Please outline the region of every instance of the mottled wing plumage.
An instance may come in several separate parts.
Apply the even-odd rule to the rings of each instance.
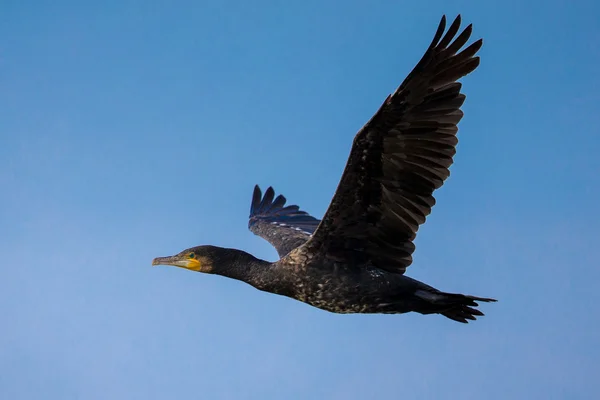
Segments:
[[[442,38],[447,22],[442,18],[434,39],[422,58],[397,90],[387,98],[379,110],[356,135],[346,167],[336,192],[320,226],[303,250],[323,254],[330,259],[350,261],[358,265],[372,263],[380,268],[393,272],[403,273],[412,262],[413,240],[420,225],[424,223],[435,203],[433,192],[440,187],[448,176],[455,152],[457,125],[463,115],[460,109],[465,97],[457,80],[473,71],[479,65],[479,58],[474,56],[483,43],[480,39],[458,53],[470,37],[472,29],[471,24],[454,39],[460,27],[460,15]]]
[[[282,194],[275,197],[275,193],[272,187],[267,188],[263,197],[259,187],[255,185],[250,211],[249,222],[248,227],[252,232],[266,240],[274,246],[281,258],[295,248],[305,243],[321,221],[310,215],[306,212],[299,209],[298,205],[291,205],[285,206],[286,199]]]

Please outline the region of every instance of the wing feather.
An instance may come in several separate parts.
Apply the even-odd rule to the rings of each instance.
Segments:
[[[441,186],[450,174],[449,170],[456,152],[458,124],[464,114],[460,109],[466,99],[461,90],[462,86],[457,80],[475,70],[479,64],[479,58],[475,56],[482,45],[481,39],[461,50],[471,36],[473,25],[469,25],[457,36],[462,21],[459,14],[444,35],[446,20],[444,16],[428,49],[412,71],[392,95],[388,97],[378,111],[355,136],[350,155],[336,192],[322,221],[308,242],[302,247],[302,251],[308,251],[359,265],[370,263],[392,272],[404,273],[411,264],[415,248],[413,241],[419,228],[425,221],[435,203],[433,192]]]
[[[301,211],[297,205],[289,205],[285,207],[286,199],[282,194],[275,197],[275,193],[272,187],[267,188],[263,197],[261,191],[257,184],[254,189],[251,206],[248,226],[250,231],[266,240],[274,246],[281,258],[295,248],[305,243],[321,222],[304,211]]]

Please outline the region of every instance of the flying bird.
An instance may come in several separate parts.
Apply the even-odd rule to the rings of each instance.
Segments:
[[[276,262],[265,261],[243,251],[206,245],[189,248],[173,256],[154,258],[152,265],[170,265],[205,273],[216,274],[243,281],[260,290],[289,297],[333,313],[403,313],[440,314],[455,321],[466,323],[484,314],[476,308],[479,302],[494,302],[496,299],[444,292],[404,275],[411,262],[417,230],[425,221],[435,203],[433,193],[446,181],[456,151],[458,124],[464,114],[460,108],[465,100],[458,80],[476,69],[480,61],[476,54],[483,44],[481,38],[460,51],[472,35],[472,25],[467,26],[457,37],[462,19],[459,14],[444,35],[447,20],[443,16],[432,41],[422,58],[394,93],[388,96],[379,109],[355,136],[348,160],[336,191],[322,220],[317,219],[295,205],[286,205],[286,198],[269,187],[263,195],[258,185],[254,188],[248,224],[249,230],[272,244],[280,257]]]

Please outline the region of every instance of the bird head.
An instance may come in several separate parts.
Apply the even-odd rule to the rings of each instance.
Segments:
[[[209,273],[213,272],[216,252],[214,246],[199,246],[187,249],[175,255],[166,257],[158,257],[153,260],[151,265],[164,265],[175,266],[198,272]]]

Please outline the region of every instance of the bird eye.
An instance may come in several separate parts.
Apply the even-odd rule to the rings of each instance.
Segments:
[[[188,258],[194,258],[195,257],[195,253],[191,252],[193,253],[189,253]]]

